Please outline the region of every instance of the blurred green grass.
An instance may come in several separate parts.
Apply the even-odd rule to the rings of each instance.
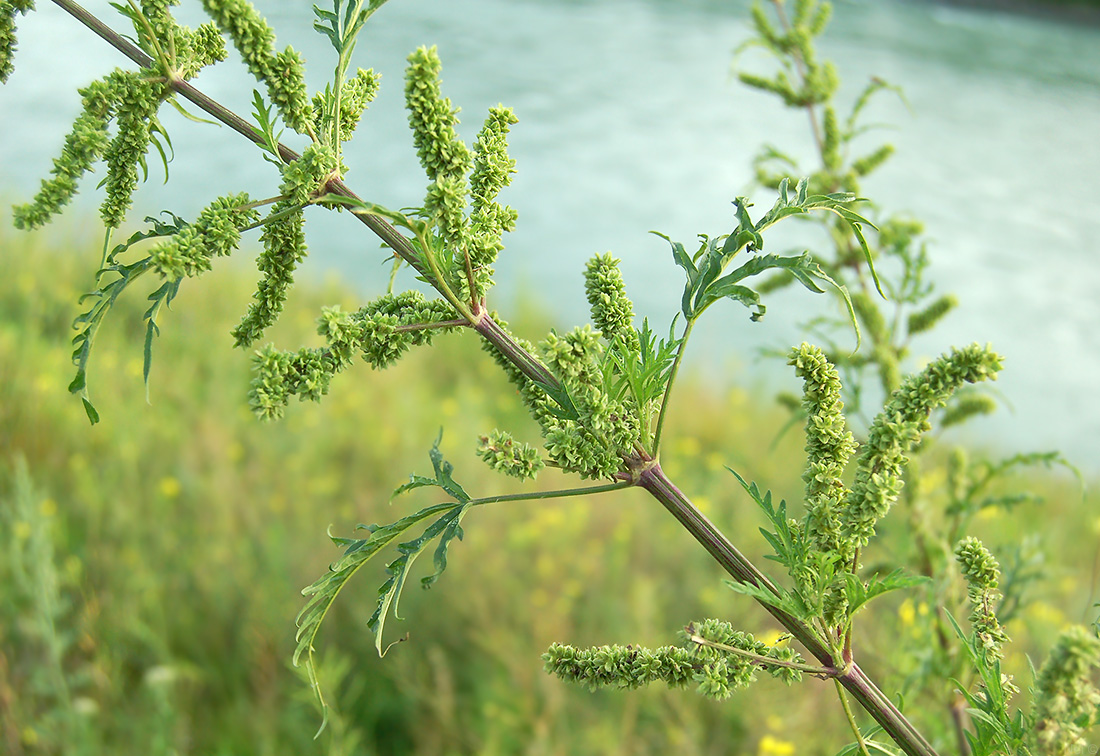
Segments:
[[[155,345],[149,405],[144,400],[140,287],[122,300],[97,339],[89,382],[103,421],[90,428],[77,398],[69,396],[71,325],[99,254],[72,231],[27,237],[0,230],[4,275],[0,277],[0,735],[0,751],[10,754],[765,754],[834,752],[849,739],[829,693],[818,680],[790,689],[766,679],[722,705],[683,691],[585,692],[544,675],[539,656],[551,642],[663,644],[687,621],[716,615],[754,632],[775,633],[765,613],[721,587],[721,573],[661,509],[637,490],[591,499],[495,505],[470,514],[465,542],[453,546],[448,571],[431,592],[408,591],[393,637],[410,636],[379,661],[367,625],[384,562],[364,568],[341,596],[320,640],[321,675],[337,708],[329,730],[313,740],[320,718],[305,683],[289,663],[301,590],[338,554],[325,537],[326,527],[346,536],[357,523],[387,522],[431,501],[428,492],[389,502],[389,493],[411,473],[431,470],[426,454],[442,425],[444,454],[456,465],[455,477],[475,496],[519,490],[519,484],[493,476],[473,453],[476,435],[499,426],[535,442],[535,429],[471,333],[448,338],[379,374],[361,366],[335,380],[329,397],[319,405],[295,405],[281,423],[261,425],[246,410],[250,355],[231,349],[228,333],[248,304],[254,272],[229,264],[182,289]],[[787,417],[760,391],[716,387],[688,377],[675,403],[663,465],[714,521],[756,557],[764,545],[755,530],[762,524],[724,465],[794,501],[801,487],[801,436],[793,431],[770,445]],[[1042,531],[1053,559],[1043,597],[1009,630],[1035,660],[1063,623],[1084,620],[1094,585],[1100,519],[1067,479],[1037,476],[1016,482],[1047,494],[1047,504],[980,523],[994,548]],[[314,342],[314,320],[322,304],[357,304],[336,284],[299,286],[271,339],[285,348]],[[862,641],[864,666],[885,677],[906,672],[907,660],[889,659],[893,640],[921,608],[898,598]],[[908,527],[901,512],[886,527],[879,557],[905,555]],[[531,339],[546,330],[531,314],[515,327]],[[545,473],[539,485],[555,487],[554,473]]]

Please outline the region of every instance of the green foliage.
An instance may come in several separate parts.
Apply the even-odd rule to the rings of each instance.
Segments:
[[[706,308],[720,299],[727,298],[754,309],[751,320],[758,321],[767,309],[761,304],[759,294],[740,283],[744,279],[775,268],[782,271],[814,293],[824,292],[816,282],[821,281],[835,287],[852,309],[848,292],[838,284],[806,253],[796,256],[761,255],[752,257],[733,271],[722,276],[729,262],[741,251],[758,252],[764,247],[761,232],[784,218],[820,209],[832,212],[849,222],[854,233],[862,240],[860,226],[868,221],[847,208],[846,204],[855,201],[854,195],[842,193],[827,195],[809,195],[807,180],[798,181],[794,197],[790,195],[787,182],[783,179],[778,186],[779,197],[767,214],[754,224],[747,212],[751,204],[741,197],[736,201],[738,225],[730,234],[712,238],[700,235],[701,245],[695,254],[689,257],[683,245],[657,233],[672,245],[674,261],[684,270],[687,280],[680,309],[689,322],[696,320]]]
[[[1071,627],[1063,633],[1040,670],[1036,684],[1035,719],[1031,731],[1038,753],[1065,756],[1088,746],[1084,734],[1100,721],[1100,693],[1095,678],[1095,670],[1100,667],[1100,638],[1080,627]]]
[[[438,438],[430,454],[436,477],[411,476],[410,481],[397,489],[395,495],[426,486],[438,487],[451,497],[452,501],[427,507],[386,526],[358,526],[371,534],[365,539],[352,539],[329,536],[336,545],[345,549],[342,557],[331,565],[327,573],[302,591],[309,599],[297,618],[297,646],[293,659],[295,666],[304,661],[311,685],[326,716],[327,709],[317,676],[313,644],[324,619],[344,585],[369,559],[424,520],[440,515],[417,538],[397,545],[400,556],[386,566],[390,577],[379,590],[378,604],[367,625],[375,636],[375,645],[380,655],[384,654],[383,643],[384,624],[391,610],[396,619],[401,593],[411,566],[430,542],[438,538],[439,543],[434,554],[435,572],[421,581],[424,588],[428,588],[441,576],[447,565],[447,549],[454,538],[462,539],[461,521],[471,505],[471,499],[452,476],[453,466],[442,458]]]
[[[319,718],[308,702],[313,695],[282,660],[294,652],[293,634],[285,632],[289,584],[308,584],[331,559],[324,544],[301,533],[350,530],[354,523],[398,520],[387,500],[403,469],[416,469],[441,420],[435,412],[409,412],[409,406],[428,407],[441,391],[454,400],[447,427],[523,427],[523,408],[508,402],[508,384],[467,335],[441,340],[373,377],[368,397],[350,380],[336,381],[322,404],[290,409],[279,424],[257,424],[240,410],[240,391],[211,389],[248,384],[248,355],[210,349],[210,335],[228,331],[251,285],[235,266],[215,266],[199,286],[186,286],[163,324],[156,369],[152,410],[125,415],[140,387],[144,297],[122,297],[96,342],[97,404],[107,420],[89,434],[81,413],[55,398],[69,358],[64,343],[83,272],[69,240],[50,251],[39,240],[8,235],[3,246],[16,253],[0,291],[0,458],[23,451],[38,494],[26,520],[17,517],[11,483],[0,466],[0,553],[11,556],[31,525],[52,542],[61,609],[55,627],[67,650],[64,662],[80,727],[77,741],[66,737],[50,674],[31,604],[5,559],[0,560],[0,641],[7,664],[0,678],[11,691],[12,733],[37,733],[39,748],[146,755],[167,747],[208,752],[345,753],[340,743],[356,735],[367,750],[430,754],[461,741],[473,752],[533,745],[570,752],[609,752],[627,745],[637,754],[754,752],[768,742],[842,743],[844,721],[790,703],[803,692],[763,682],[722,705],[658,685],[630,694],[596,693],[541,678],[532,662],[553,640],[614,638],[655,648],[666,643],[665,617],[729,616],[731,597],[714,583],[713,564],[703,551],[686,550],[676,521],[632,496],[485,506],[438,591],[404,591],[401,608],[413,635],[380,662],[364,626],[375,606],[372,587],[351,582],[327,616],[315,656],[329,709],[325,735],[311,743]],[[732,532],[753,533],[757,509],[739,505],[714,449],[737,449],[737,468],[783,492],[800,490],[801,440],[789,433],[770,454],[767,443],[744,445],[744,438],[770,439],[785,419],[759,392],[719,389],[688,374],[662,456],[662,466],[696,496],[710,519]],[[1076,578],[1029,584],[1040,592],[1016,613],[1005,671],[1031,683],[1020,648],[1041,663],[1062,622],[1053,605],[1077,603],[1088,580],[1093,512],[1038,463],[1012,467],[977,493],[977,502],[1022,489],[1048,498],[1043,509],[1018,505],[1008,519],[997,505],[977,510],[983,541],[1010,546],[1041,530],[1052,550],[1043,571]],[[888,598],[871,606],[857,646],[893,649],[875,658],[905,674],[924,658],[907,644],[920,625],[904,625]],[[303,283],[274,336],[283,343],[306,343],[324,302],[354,302],[354,296]],[[452,437],[465,491],[499,488],[487,466],[461,459],[464,444]],[[769,616],[734,606],[736,627],[773,646],[778,642]],[[918,536],[909,526],[881,528],[875,551],[904,555]],[[925,713],[938,740],[936,710],[908,691],[906,711]],[[1000,546],[1001,590],[1011,596],[1011,551]],[[981,480],[984,460],[973,452],[966,477]],[[381,584],[381,562],[357,578]],[[556,473],[546,472],[538,482],[553,487]],[[521,333],[541,327],[520,321]]]
[[[1042,747],[1063,753],[1093,721],[1097,694],[1083,682],[1098,662],[1094,647],[1068,635],[1042,673],[1034,714],[1009,711],[1014,685],[1000,670],[1006,638],[996,604],[1018,601],[1028,577],[1026,554],[1007,563],[1003,603],[996,559],[962,528],[980,507],[981,472],[956,456],[949,465],[948,547],[927,514],[916,459],[933,410],[943,407],[966,385],[994,378],[1001,359],[986,347],[956,349],[902,380],[910,336],[929,330],[956,305],[950,296],[933,299],[924,275],[928,262],[918,223],[895,217],[872,220],[854,211],[859,181],[889,159],[889,144],[854,157],[849,154],[866,103],[888,84],[872,79],[843,122],[833,101],[840,81],[830,61],[819,61],[812,42],[826,27],[832,5],[814,0],[775,3],[777,27],[758,2],[752,12],[759,45],[776,58],[781,70],[768,77],[742,72],[741,80],[809,113],[821,167],[796,180],[794,160],[771,146],[757,160],[757,178],[779,197],[757,222],[746,199],[736,199],[733,231],[702,240],[694,255],[665,236],[687,281],[667,339],[658,340],[645,320],[639,330],[615,259],[597,255],[586,271],[586,292],[595,322],[531,342],[513,337],[484,305],[504,233],[513,229],[517,213],[497,200],[515,170],[505,140],[516,116],[502,105],[491,109],[472,149],[457,136],[458,109],[442,94],[437,49],[422,47],[409,56],[404,89],[414,146],[429,181],[422,207],[398,212],[355,196],[344,184],[343,148],[377,90],[378,77],[363,68],[348,76],[358,33],[384,0],[333,0],[332,11],[315,7],[316,27],[338,54],[331,81],[311,99],[306,90],[302,58],[290,48],[275,52],[273,30],[246,0],[204,0],[204,7],[268,91],[252,100],[258,130],[250,137],[281,172],[278,196],[257,203],[240,194],[217,200],[191,225],[172,215],[105,254],[89,310],[77,319],[74,392],[81,393],[91,421],[99,419],[86,391],[87,356],[105,315],[134,280],[153,269],[163,278],[144,314],[146,382],[158,317],[177,295],[181,280],[204,272],[239,244],[241,231],[261,225],[260,281],[249,310],[232,333],[237,346],[252,346],[278,319],[305,251],[305,208],[348,209],[440,296],[430,300],[412,290],[395,293],[396,265],[388,294],[354,311],[325,307],[316,329],[327,345],[286,351],[269,345],[256,352],[251,404],[262,418],[282,417],[291,396],[318,401],[358,354],[375,368],[387,367],[440,330],[468,328],[480,335],[542,433],[545,456],[501,430],[484,437],[477,453],[496,471],[527,480],[545,464],[603,485],[472,498],[454,477],[436,442],[430,454],[434,477],[414,476],[394,493],[438,487],[449,499],[368,531],[365,539],[332,538],[345,552],[304,594],[310,597],[299,615],[294,664],[302,663],[325,717],[314,644],[336,598],[360,567],[391,543],[397,547],[368,623],[378,655],[384,654],[383,631],[417,560],[434,541],[434,572],[420,581],[431,586],[447,567],[447,552],[471,506],[508,501],[573,497],[639,486],[655,497],[734,579],[729,586],[761,603],[820,663],[811,666],[784,645],[766,644],[718,619],[688,626],[682,649],[608,646],[586,652],[555,644],[545,658],[551,672],[593,686],[635,687],[658,678],[680,687],[690,678],[706,696],[724,700],[762,669],[791,683],[806,673],[834,679],[844,712],[861,750],[868,745],[846,701],[845,688],[908,755],[932,756],[933,748],[855,663],[854,615],[878,597],[898,589],[950,596],[948,552],[953,550],[968,585],[971,633],[966,636],[947,610],[938,619],[940,668],[950,667],[971,709],[972,727],[956,717],[955,739],[968,738],[975,753],[1020,746],[1030,724],[1042,732]],[[800,410],[807,422],[803,517],[736,476],[771,524],[763,533],[792,584],[776,585],[733,545],[668,478],[659,456],[672,393],[694,323],[714,302],[729,298],[764,316],[761,294],[796,281],[815,294],[834,288],[861,344],[861,325],[870,343],[861,356],[803,345],[789,355],[806,388]],[[101,216],[109,230],[122,225],[150,146],[172,147],[156,113],[198,69],[225,57],[220,35],[208,24],[193,32],[174,23],[167,0],[116,7],[133,24],[139,51],[112,31],[96,31],[147,70],[115,73],[81,91],[85,107],[38,198],[15,211],[17,226],[38,227],[70,200],[80,177],[100,158],[108,165]],[[863,573],[881,522],[904,493],[913,513],[917,570],[874,564]],[[790,216],[808,220],[825,233],[825,253],[764,254],[765,231]],[[868,428],[848,484],[844,472],[858,445],[843,413],[845,385],[857,412],[873,370],[886,404]],[[968,391],[949,407],[944,419],[951,424],[990,410],[989,401]],[[16,4],[0,5],[4,75],[9,74]],[[299,157],[280,144],[275,116],[311,140]],[[947,621],[963,643],[966,658],[949,656]],[[814,326],[827,339],[845,320],[829,316]],[[207,102],[206,112],[239,128],[238,118]],[[135,261],[130,249],[151,238],[162,239]],[[985,482],[1018,464],[1011,460],[988,468]],[[1027,497],[1009,493],[993,501],[1002,509]],[[1059,457],[1035,455],[1017,463],[1062,463]],[[754,290],[745,281],[769,270],[774,275]],[[869,293],[895,298],[890,311]],[[270,212],[261,222],[255,208],[269,204]]]
[[[304,62],[298,53],[289,47],[277,54],[274,49],[275,33],[248,0],[203,0],[203,7],[224,34],[228,35],[250,72],[260,81],[266,83],[268,96],[287,125],[300,133],[309,133],[312,129],[312,109],[304,81]]]
[[[255,214],[248,205],[248,195],[240,194],[219,198],[201,212],[195,223],[191,224],[169,213],[170,222],[166,223],[155,218],[145,218],[151,225],[149,230],[136,232],[109,252],[97,274],[97,289],[83,296],[80,302],[91,301],[89,309],[76,318],[73,325],[80,332],[72,339],[75,349],[72,356],[77,372],[69,387],[70,392],[80,394],[91,423],[99,422],[99,414],[90,400],[87,384],[87,371],[95,338],[107,315],[116,304],[119,297],[130,285],[147,272],[157,272],[165,280],[147,296],[151,305],[144,315],[145,331],[143,372],[147,388],[151,367],[153,339],[160,333],[157,320],[162,308],[169,306],[179,290],[183,277],[193,277],[210,269],[212,257],[230,255],[240,241],[240,231],[254,220]],[[144,240],[167,238],[152,247],[145,256],[128,263],[119,259]]]
[[[19,13],[24,15],[35,9],[33,0],[0,0],[0,83],[5,83],[14,70],[13,58],[16,47],[15,26],[15,14]]]

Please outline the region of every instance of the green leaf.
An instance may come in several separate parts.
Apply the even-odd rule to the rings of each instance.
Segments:
[[[99,413],[87,397],[81,397],[83,405],[92,426],[98,423],[100,419]]]
[[[269,160],[277,165],[283,165],[283,160],[279,150],[279,146],[282,130],[275,131],[278,114],[273,104],[266,104],[259,90],[254,90],[253,105],[253,116],[256,120],[259,127],[259,131],[263,138],[262,149],[274,156],[275,160]]]
[[[408,530],[424,520],[442,512],[447,512],[455,507],[454,503],[448,502],[427,507],[386,526],[369,526],[370,536],[364,539],[349,539],[329,536],[336,545],[346,547],[343,555],[330,566],[326,574],[302,590],[302,595],[310,597],[296,618],[296,646],[292,660],[297,667],[304,660],[308,678],[323,712],[323,719],[319,733],[327,722],[327,708],[316,673],[314,641],[329,610],[340,592],[354,574],[381,550]]]
[[[891,591],[908,589],[931,581],[929,577],[906,574],[902,568],[897,568],[884,577],[880,578],[876,576],[872,578],[865,584],[857,575],[850,573],[842,573],[845,583],[845,592],[849,601],[848,616],[853,616],[858,609],[875,598]]]
[[[149,378],[151,369],[152,351],[152,344],[155,336],[159,336],[160,332],[156,319],[162,306],[169,307],[179,290],[182,279],[177,279],[173,281],[167,281],[147,298],[153,303],[144,314],[143,318],[147,323],[143,354],[143,377],[147,402],[149,399]]]
[[[395,619],[400,619],[398,612],[401,594],[413,564],[431,541],[439,536],[440,542],[434,557],[436,571],[421,581],[425,589],[435,582],[446,568],[446,554],[450,541],[457,537],[461,540],[462,532],[460,522],[472,504],[451,504],[449,510],[432,524],[415,540],[398,544],[400,555],[386,567],[391,577],[378,589],[379,597],[376,609],[368,621],[368,626],[375,637],[375,646],[380,656],[384,656],[388,647],[383,648],[383,639],[385,622],[391,611]]]
[[[440,450],[439,445],[442,439],[442,429],[429,452],[436,478],[429,478],[424,476],[412,475],[409,482],[398,487],[393,493],[393,497],[414,489],[429,486],[435,486],[443,489],[457,502],[464,504],[470,501],[470,497],[458,483],[452,478],[453,465],[444,459]]]

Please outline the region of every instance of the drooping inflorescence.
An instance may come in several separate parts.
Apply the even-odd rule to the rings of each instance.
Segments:
[[[251,73],[266,85],[270,99],[276,106],[284,122],[298,133],[308,133],[312,128],[313,107],[307,92],[304,77],[304,61],[298,53],[289,47],[278,53],[274,50],[275,33],[248,0],[203,0],[203,7],[222,31],[228,35]]]
[[[157,119],[158,109],[172,94],[171,82],[190,79],[202,68],[225,58],[225,48],[221,37],[212,24],[205,24],[195,31],[176,23],[167,10],[176,0],[148,0],[142,3],[142,14],[129,11],[140,47],[154,59],[149,68],[141,71],[117,70],[80,90],[83,108],[66,140],[61,153],[54,161],[51,178],[42,181],[40,190],[32,202],[15,208],[14,221],[18,228],[31,229],[40,227],[69,203],[76,192],[78,180],[101,158],[107,165],[107,174],[103,182],[107,195],[99,210],[106,226],[112,229],[120,227],[130,206],[138,180],[139,165],[145,171],[146,155],[153,140],[165,131]],[[10,6],[0,4],[0,38],[3,34],[3,19],[11,20]],[[108,132],[112,120],[117,128],[113,139]]]
[[[212,258],[230,255],[239,245],[241,231],[258,220],[259,214],[249,206],[250,199],[246,193],[219,198],[202,211],[193,223],[165,241],[154,246],[150,253],[152,265],[161,275],[170,280],[177,280],[184,277],[193,277],[210,270]]]
[[[19,13],[24,15],[35,9],[34,0],[0,0],[0,83],[6,82],[15,68],[12,60],[16,46],[16,39],[15,14]]]
[[[906,455],[918,441],[922,433],[930,428],[928,418],[933,409],[943,406],[953,393],[964,384],[993,379],[1001,368],[1001,357],[989,349],[975,344],[962,349],[956,349],[932,362],[919,374],[909,377],[891,396],[885,407],[874,421],[858,458],[858,468],[844,510],[844,537],[858,549],[867,544],[874,533],[877,521],[887,513],[903,487],[902,473],[906,462]]]
[[[254,343],[275,320],[282,310],[296,267],[306,256],[307,250],[304,232],[304,207],[324,191],[325,181],[337,171],[335,153],[331,147],[315,143],[305,148],[300,159],[282,166],[283,181],[280,186],[281,198],[272,207],[271,212],[264,223],[261,239],[265,247],[257,260],[257,266],[263,275],[253,296],[254,301],[233,334],[237,346],[248,346]]]
[[[384,295],[353,313],[347,313],[336,307],[326,308],[318,322],[318,333],[326,339],[327,346],[322,348],[302,348],[296,351],[281,351],[270,345],[257,352],[255,360],[255,375],[249,395],[252,408],[262,419],[278,419],[292,396],[317,401],[327,392],[332,376],[350,366],[356,354],[375,368],[385,368],[411,347],[430,344],[434,335],[462,327],[455,311],[443,300],[428,300],[417,291],[408,291],[398,295]]]

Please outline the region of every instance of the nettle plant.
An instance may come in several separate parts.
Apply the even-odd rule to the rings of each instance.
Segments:
[[[1057,454],[1022,455],[1000,462],[969,462],[961,450],[949,455],[946,490],[928,490],[915,466],[934,410],[944,426],[993,408],[971,385],[995,378],[1002,360],[986,346],[953,349],[910,376],[901,373],[911,335],[928,330],[955,305],[951,297],[933,297],[919,223],[882,213],[858,196],[858,181],[890,157],[889,145],[852,158],[864,106],[888,84],[873,79],[843,121],[834,102],[839,79],[832,65],[818,60],[813,43],[829,21],[831,6],[814,0],[753,6],[754,40],[779,66],[770,77],[741,72],[741,80],[808,114],[819,164],[804,179],[795,159],[770,146],[756,159],[757,182],[775,193],[774,205],[759,215],[745,198],[735,199],[731,231],[701,236],[694,252],[667,237],[686,286],[668,331],[637,323],[616,260],[606,253],[592,258],[583,273],[593,324],[547,335],[537,344],[515,337],[489,305],[494,263],[518,214],[498,200],[515,169],[506,138],[517,117],[505,106],[492,107],[471,148],[456,133],[457,110],[441,92],[437,50],[423,47],[409,55],[404,88],[414,146],[429,180],[422,207],[398,212],[360,198],[345,185],[342,150],[379,85],[376,73],[350,66],[358,34],[385,0],[333,0],[331,9],[315,7],[316,27],[336,52],[332,79],[320,93],[307,93],[301,56],[290,48],[276,50],[274,31],[247,0],[202,0],[211,21],[192,31],[173,20],[170,0],[131,0],[113,5],[134,31],[128,38],[69,0],[53,1],[137,64],[81,88],[83,109],[36,198],[13,211],[17,228],[43,226],[73,198],[79,181],[97,162],[106,163],[103,255],[85,313],[76,320],[73,391],[96,423],[86,375],[96,335],[116,298],[138,281],[148,282],[145,379],[160,315],[182,285],[237,249],[244,233],[259,228],[261,276],[253,302],[232,335],[237,347],[253,349],[280,314],[295,270],[307,254],[303,230],[307,208],[343,211],[380,238],[395,262],[388,293],[351,312],[329,307],[317,319],[324,346],[285,351],[270,345],[258,349],[249,401],[261,419],[278,419],[291,398],[321,400],[334,377],[362,359],[380,370],[442,334],[471,328],[514,386],[542,434],[541,449],[496,428],[481,435],[477,455],[502,474],[530,481],[547,465],[596,483],[556,491],[473,497],[458,483],[437,442],[430,452],[432,475],[413,475],[396,493],[435,487],[443,500],[389,524],[365,526],[362,538],[332,537],[344,553],[305,593],[293,662],[304,665],[323,710],[325,705],[314,662],[315,642],[327,613],[346,584],[373,557],[393,547],[370,626],[380,654],[386,650],[383,633],[418,558],[433,549],[434,570],[421,585],[436,583],[470,510],[495,502],[590,495],[639,486],[669,511],[730,576],[729,588],[757,601],[787,632],[772,646],[718,618],[690,622],[675,645],[652,649],[614,645],[585,649],[555,643],[544,655],[546,671],[589,687],[634,688],[657,680],[723,700],[763,672],[793,684],[807,676],[831,681],[856,740],[841,752],[935,754],[933,743],[964,753],[1075,753],[1100,715],[1095,673],[1100,661],[1097,628],[1067,630],[1034,677],[1028,711],[1012,704],[1018,686],[1001,671],[1007,614],[1018,609],[1027,584],[1026,555],[1015,554],[1004,586],[998,561],[966,528],[977,512],[1028,498],[992,494],[992,481],[1020,464],[1066,464]],[[785,355],[804,384],[802,399],[785,398],[806,428],[805,500],[792,508],[730,471],[768,521],[762,531],[784,575],[769,577],[708,520],[662,469],[659,457],[673,389],[694,325],[713,304],[728,299],[747,307],[754,322],[765,314],[760,295],[794,282],[817,294],[833,291],[842,308],[809,324],[825,349],[803,343]],[[165,103],[182,109],[181,97],[254,143],[282,175],[275,197],[257,200],[242,193],[216,198],[191,222],[167,212],[121,242],[116,240],[152,145],[163,156],[168,134],[156,115]],[[921,702],[921,731],[859,666],[856,618],[874,598],[902,589],[939,610],[925,618],[935,642],[929,660],[902,693]],[[266,92],[256,91],[251,122],[228,110],[187,83],[201,69],[225,59],[227,37]],[[863,565],[880,522],[901,499],[915,524],[913,550],[891,565]],[[823,252],[765,253],[765,231],[790,217],[810,221],[824,230]],[[32,0],[0,0],[0,80],[12,75],[16,15],[34,9]],[[877,385],[885,404],[856,437],[842,410],[860,414]],[[437,295],[399,289],[408,271]],[[300,155],[279,141],[285,128],[300,135]],[[876,725],[860,729],[850,699],[870,714]],[[856,333],[856,352],[845,346],[841,327]]]

